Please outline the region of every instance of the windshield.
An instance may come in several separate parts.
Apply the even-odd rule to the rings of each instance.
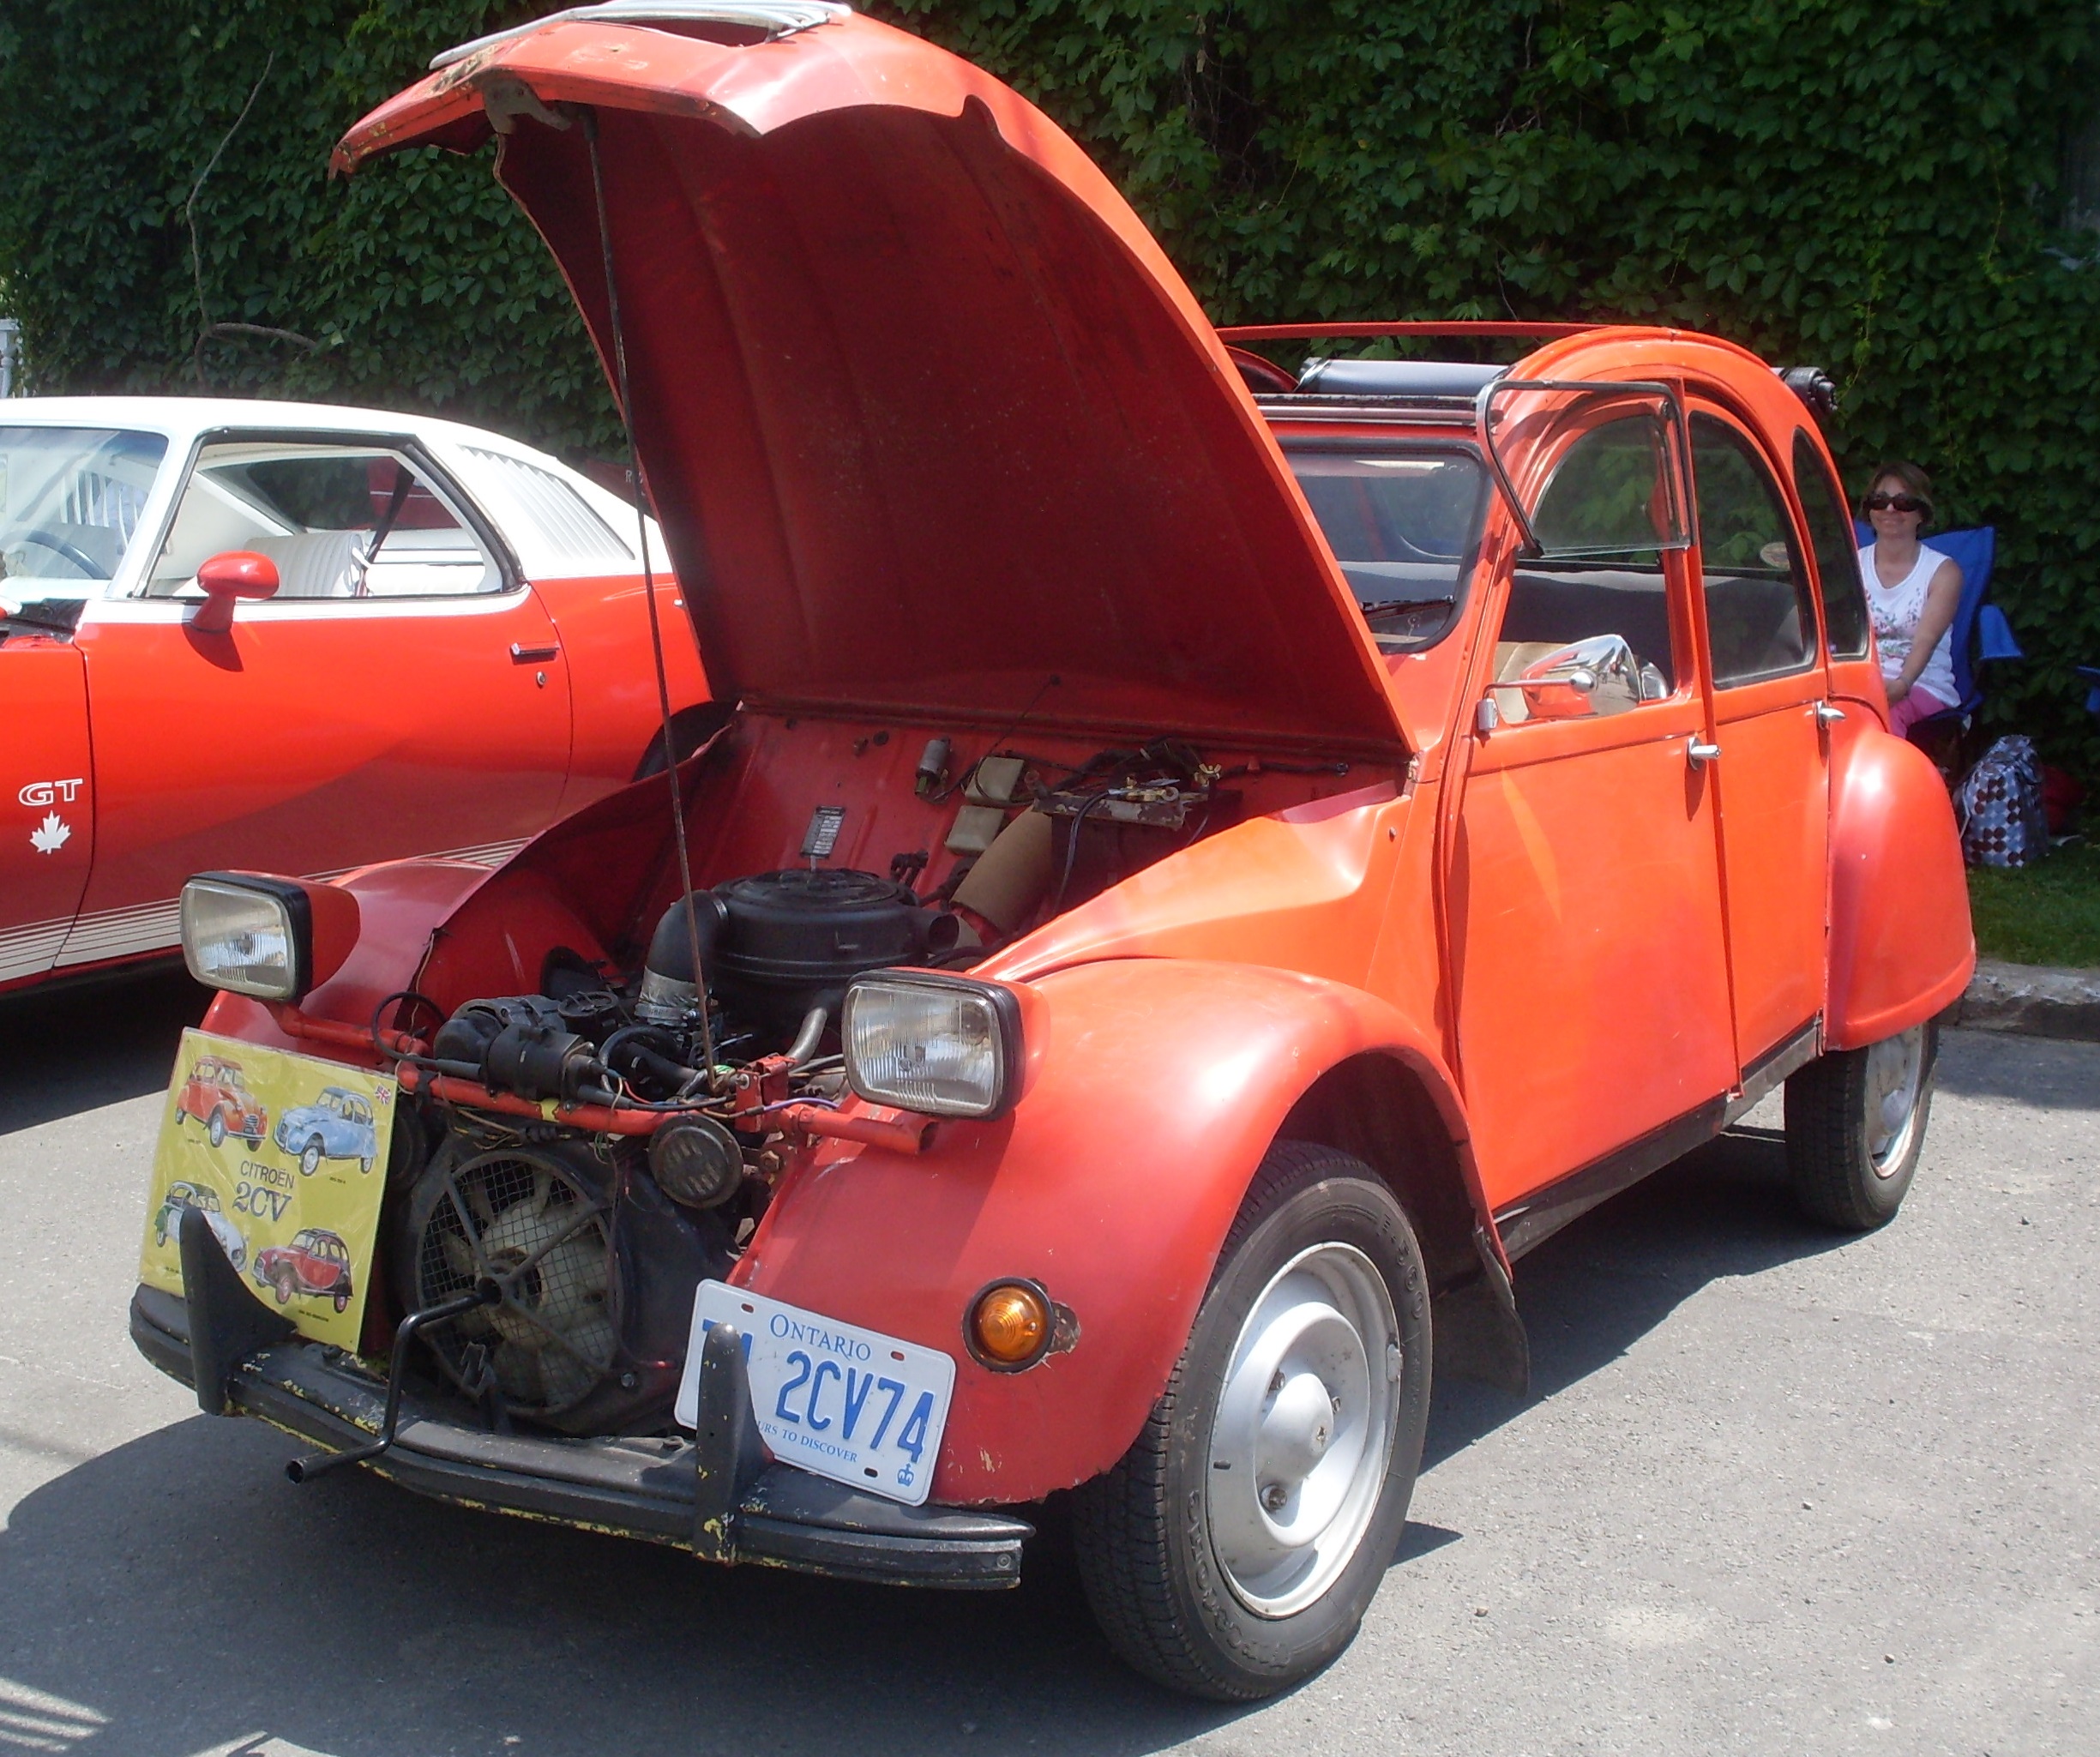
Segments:
[[[1330,442],[1293,445],[1285,453],[1380,648],[1389,653],[1418,648],[1440,639],[1453,622],[1477,539],[1486,497],[1487,475],[1477,458],[1459,451],[1388,450]]]
[[[86,597],[116,576],[134,539],[153,479],[167,449],[165,437],[144,433],[92,428],[0,427],[0,597],[13,599]]]

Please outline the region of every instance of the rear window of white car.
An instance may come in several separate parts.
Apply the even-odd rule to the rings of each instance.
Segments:
[[[571,485],[552,472],[521,460],[473,447],[461,448],[473,460],[488,498],[507,531],[527,541],[544,558],[535,570],[581,573],[627,570],[634,565],[634,551]]]

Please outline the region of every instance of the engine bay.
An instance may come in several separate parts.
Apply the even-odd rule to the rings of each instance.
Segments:
[[[424,1333],[425,1363],[495,1431],[519,1423],[575,1435],[667,1433],[699,1281],[725,1277],[809,1136],[849,1098],[840,1032],[842,1002],[852,980],[888,968],[963,972],[1139,873],[1246,818],[1345,787],[1348,763],[1217,760],[1176,738],[1081,750],[1058,738],[974,740],[981,754],[960,756],[960,737],[742,714],[682,769],[692,889],[661,849],[662,799],[633,821],[598,825],[587,809],[489,889],[538,888],[537,943],[506,913],[501,958],[475,931],[472,902],[437,940],[416,991],[388,997],[407,1043],[381,1231],[382,1298],[369,1315],[372,1333],[494,1281],[502,1298]],[[635,883],[650,820],[657,844]],[[516,992],[493,992],[506,962]]]

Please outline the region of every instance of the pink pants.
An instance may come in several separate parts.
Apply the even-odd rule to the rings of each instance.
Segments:
[[[1934,714],[1948,711],[1953,706],[1914,685],[1902,701],[1893,705],[1890,711],[1890,730],[1898,736],[1906,736],[1912,725]]]

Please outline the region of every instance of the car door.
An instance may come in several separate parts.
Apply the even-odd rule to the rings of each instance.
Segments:
[[[87,698],[81,656],[66,640],[23,623],[0,623],[0,985],[45,975],[59,954],[87,882],[94,842]]]
[[[1713,1125],[1711,1113],[1735,1078],[1712,773],[1699,751],[1706,731],[1690,603],[1692,572],[1657,508],[1683,504],[1676,424],[1650,408],[1606,407],[1602,416],[1560,422],[1533,520],[1553,556],[1506,563],[1484,611],[1495,633],[1493,682],[1473,731],[1447,881],[1461,1068],[1483,1177],[1513,1254],[1581,1208],[1668,1159]]]
[[[60,954],[89,878],[96,838],[86,674],[74,634],[83,608],[124,569],[161,481],[167,441],[157,434],[107,427],[10,421],[0,412],[0,986],[46,974]]]
[[[1824,987],[1828,827],[1828,739],[1819,713],[1826,707],[1826,681],[1806,552],[1772,460],[1749,429],[1720,408],[1694,402],[1689,417],[1702,616],[1712,689],[1715,774],[1739,1066],[1753,1076],[1774,1056],[1811,1048]]]
[[[123,955],[177,942],[175,902],[184,879],[202,869],[243,867],[315,875],[418,854],[496,858],[552,821],[566,778],[571,732],[567,677],[553,624],[478,510],[411,440],[224,432],[200,445],[141,595],[92,605],[79,630],[94,730],[99,855],[63,962]],[[196,568],[211,555],[244,548],[271,557],[281,584],[268,601],[243,605],[224,634],[195,629]]]

